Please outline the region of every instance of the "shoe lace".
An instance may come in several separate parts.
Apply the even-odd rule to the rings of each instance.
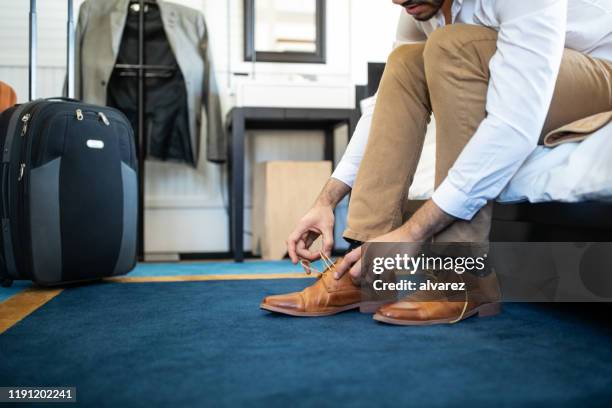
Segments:
[[[462,320],[465,315],[466,310],[467,312],[468,302],[468,294],[467,289],[464,289],[464,295],[465,297],[464,302],[461,313],[460,314],[457,318],[451,321],[449,321],[450,325],[458,322]],[[436,281],[439,282],[439,280],[434,271],[430,270],[426,270],[424,273],[426,277],[432,278]],[[465,282],[462,277],[461,274],[457,274],[462,283],[466,283]]]
[[[333,261],[324,253],[320,250],[319,254],[322,261],[325,267],[324,271],[320,271],[316,268],[311,265],[309,261],[302,259],[300,260],[300,264],[304,269],[307,275],[310,275],[313,271],[319,274],[318,278],[322,277],[326,273],[331,270],[336,271],[335,265]]]

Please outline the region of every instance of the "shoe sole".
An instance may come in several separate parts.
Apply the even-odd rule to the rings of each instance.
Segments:
[[[334,311],[318,312],[301,312],[269,305],[263,303],[259,305],[261,309],[272,312],[297,317],[322,317],[329,316],[348,311],[354,309],[358,309],[362,304],[360,303],[343,306],[333,310]]]
[[[380,322],[393,325],[414,326],[420,326],[440,324],[454,324],[476,315],[481,318],[495,316],[501,312],[501,305],[498,303],[490,303],[481,305],[466,313],[459,321],[455,321],[457,318],[450,318],[431,320],[419,321],[398,319],[387,317],[378,313],[373,316],[373,319]]]

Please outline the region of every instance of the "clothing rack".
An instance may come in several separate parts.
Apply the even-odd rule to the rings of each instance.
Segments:
[[[177,69],[173,66],[153,65],[145,64],[144,54],[145,46],[145,16],[148,6],[152,6],[159,7],[156,0],[132,0],[129,4],[130,9],[133,5],[138,5],[139,20],[138,29],[138,59],[137,64],[115,64],[115,70],[120,70],[120,75],[125,76],[134,76],[138,81],[137,110],[137,119],[138,129],[136,142],[138,153],[138,239],[138,246],[137,250],[139,261],[144,261],[144,216],[145,160],[148,149],[148,142],[146,138],[145,119],[146,106],[145,91],[145,79],[155,77],[167,77],[168,73]]]

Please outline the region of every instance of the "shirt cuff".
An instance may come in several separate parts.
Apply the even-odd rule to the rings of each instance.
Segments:
[[[358,169],[358,166],[356,166],[351,163],[347,163],[343,161],[340,161],[333,173],[331,177],[336,179],[342,182],[348,186],[352,188],[353,184],[355,180]]]
[[[486,200],[479,198],[473,198],[454,186],[447,178],[435,191],[431,198],[437,206],[445,212],[450,215],[457,218],[468,221],[472,219],[477,212],[486,204]]]

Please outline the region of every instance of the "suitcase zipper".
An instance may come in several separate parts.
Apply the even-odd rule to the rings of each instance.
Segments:
[[[103,112],[87,111],[86,111],[97,115],[98,120],[100,120],[104,125],[109,126],[110,126],[110,122],[108,118]],[[84,112],[80,109],[76,109],[75,113],[76,119],[81,122],[84,118]]]
[[[32,114],[28,113],[23,116],[21,120],[23,124],[21,132],[21,137],[25,137],[27,133],[28,126],[28,122]],[[25,163],[22,162],[20,165],[18,177],[18,182],[20,182],[23,178],[25,170]]]
[[[20,150],[20,159],[23,160],[20,164],[18,170],[18,175],[17,179],[18,183],[16,200],[17,206],[17,219],[18,241],[22,250],[18,257],[18,267],[24,275],[32,279],[31,272],[31,265],[27,260],[30,255],[30,251],[27,246],[29,239],[29,233],[26,228],[25,221],[25,217],[28,211],[25,207],[26,183],[26,164],[28,160],[26,155],[29,151],[29,143],[32,139],[27,137],[31,130],[29,125],[34,114],[38,112],[40,107],[38,102],[33,102],[31,107],[28,113],[24,114],[21,120],[23,124],[21,131],[22,140]]]
[[[18,177],[18,181],[21,181],[23,178],[25,170],[26,165],[25,163],[21,163]]]
[[[110,126],[110,122],[106,115],[102,112],[98,112],[98,116],[101,121],[107,126]]]
[[[24,137],[27,131],[28,122],[32,114],[28,113],[24,115],[21,120],[23,123],[22,129],[21,132],[21,136]]]

